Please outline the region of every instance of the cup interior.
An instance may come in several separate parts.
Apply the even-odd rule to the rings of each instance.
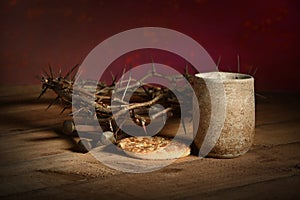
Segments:
[[[208,72],[206,73],[202,73],[196,74],[196,76],[201,78],[208,79],[213,79],[230,80],[235,80],[248,79],[252,79],[253,77],[251,75],[238,73],[226,72]]]

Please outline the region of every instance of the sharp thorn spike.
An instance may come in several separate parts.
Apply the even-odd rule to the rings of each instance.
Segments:
[[[62,77],[61,74],[62,71],[60,66],[58,77],[59,76],[60,79]]]
[[[77,77],[79,77],[81,73],[81,71],[77,72],[79,73],[74,73],[74,74],[71,79],[71,81],[75,81],[77,75]]]
[[[156,72],[154,61],[152,56],[151,58],[152,66],[152,74],[155,74]]]
[[[143,120],[141,120],[141,123],[144,131],[147,136],[148,134],[147,129],[145,125],[145,121]]]
[[[111,77],[114,82],[115,77],[112,72],[113,71],[110,71]]]
[[[122,87],[123,86],[123,82],[124,76],[126,69],[126,64],[125,67],[124,67],[122,75],[120,79],[121,79],[120,82],[120,86]]]
[[[185,69],[185,74],[188,75],[189,74],[188,69],[188,64],[186,64]]]
[[[255,93],[255,95],[263,99],[269,99],[267,97],[258,93]]]
[[[142,86],[143,89],[150,99],[151,97],[152,99],[152,97],[148,89],[144,86]]]
[[[47,73],[45,69],[42,69],[43,73],[49,78],[50,78],[49,74]]]
[[[116,74],[115,79],[112,81],[115,83],[117,79],[117,77],[120,75]]]
[[[250,74],[252,70],[253,66],[251,64],[249,71],[248,69],[248,74]]]
[[[110,131],[113,132],[114,132],[112,124],[112,122],[113,121],[109,120]]]
[[[48,87],[45,87],[40,94],[37,99],[40,99],[41,98],[44,93],[45,95],[46,90],[47,92]]]
[[[253,76],[255,75],[258,69],[257,66],[254,71]]]
[[[240,61],[239,54],[237,54],[237,61],[238,73],[240,73]]]
[[[69,107],[64,107],[60,113],[60,114],[64,114],[62,113]]]
[[[48,66],[50,74],[50,78],[54,78],[54,77],[51,66],[49,63]]]
[[[182,125],[183,125],[184,132],[187,136],[187,132],[184,120],[185,119],[181,118]]]
[[[216,67],[217,71],[219,71],[219,68],[221,60],[221,56],[219,56]]]
[[[117,76],[114,76],[112,72],[113,71],[110,71],[112,79],[112,83],[111,86],[114,86],[117,78]]]
[[[124,100],[126,94],[129,86],[130,85],[131,77],[131,70],[129,70],[129,77],[126,87],[122,96],[122,99],[120,100]]]
[[[123,129],[122,128],[122,127],[126,120],[126,119],[122,121],[120,125],[117,129],[115,133],[115,138],[116,140],[118,136],[118,132]]]
[[[48,106],[46,109],[47,110],[56,102],[57,102],[60,97],[58,95]]]
[[[71,73],[78,67],[79,67],[79,64],[75,65],[65,76],[65,78],[68,78]]]

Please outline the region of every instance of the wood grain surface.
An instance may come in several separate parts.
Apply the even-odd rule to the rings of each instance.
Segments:
[[[0,93],[0,142],[1,161],[0,166],[0,193],[1,199],[115,199],[268,199],[300,199],[300,116],[299,95],[283,94],[265,94],[269,99],[256,102],[256,130],[254,143],[249,152],[240,157],[232,159],[199,158],[195,154],[179,160],[164,168],[153,172],[136,174],[123,172],[112,169],[102,164],[89,153],[83,154],[76,151],[78,137],[67,136],[62,133],[62,122],[70,117],[67,110],[64,114],[59,114],[62,108],[58,105],[54,105],[46,111],[47,106],[53,97],[51,91],[38,101],[39,86],[0,86]]]

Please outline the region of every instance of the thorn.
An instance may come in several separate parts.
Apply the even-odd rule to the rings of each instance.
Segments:
[[[142,86],[142,88],[148,96],[150,98],[152,98],[152,96],[149,91],[145,86]]]
[[[123,101],[127,92],[131,79],[131,70],[129,70],[129,78],[125,89],[123,95],[121,99]]]
[[[256,96],[259,97],[263,99],[269,99],[267,97],[258,93],[255,93]]]
[[[167,112],[166,115],[162,115],[162,119],[164,123],[164,125],[165,125],[167,118]]]
[[[71,73],[78,67],[79,67],[79,64],[76,64],[65,76],[64,78],[68,78]]]
[[[143,120],[141,120],[141,123],[144,131],[146,135],[148,135],[147,130],[145,125],[145,121]]]
[[[48,73],[47,73],[45,69],[42,69],[43,73],[49,78],[50,77]]]
[[[237,61],[238,73],[240,73],[240,63],[239,54],[237,54]]]
[[[60,113],[60,114],[64,114],[62,113],[69,107],[64,107]]]
[[[124,86],[123,85],[123,82],[124,76],[126,69],[126,63],[125,66],[123,70],[123,71],[120,82],[120,87]]]
[[[115,80],[115,76],[113,74],[111,70],[110,72],[112,79],[113,82]]]
[[[187,63],[185,69],[185,73],[187,76],[189,72],[188,71],[188,64]]]
[[[84,111],[84,107],[81,108],[75,111],[70,113],[71,117],[72,115],[75,116],[81,112],[83,109]]]
[[[115,133],[115,139],[117,139],[118,133],[121,129],[122,131],[122,126],[123,126],[126,120],[125,118],[121,123],[119,127],[117,129]]]
[[[115,85],[116,77],[118,76],[114,76],[111,70],[110,73],[112,78],[112,82],[111,86],[114,86]]]
[[[216,67],[217,71],[219,71],[219,68],[221,60],[221,56],[219,56],[218,61]]]
[[[156,74],[156,71],[153,58],[151,56],[152,68],[152,73],[153,75]]]
[[[113,129],[112,123],[110,119],[109,121],[110,131],[113,132],[114,132]]]
[[[181,118],[181,120],[185,134],[187,135],[187,133],[185,123],[183,118]]]
[[[60,79],[61,77],[61,68],[60,66],[58,77],[59,76]]]
[[[60,97],[58,95],[48,106],[46,109],[47,110],[56,102],[57,102]]]
[[[45,87],[40,94],[37,99],[40,99],[43,94],[47,91],[48,87]]]
[[[82,71],[77,72],[79,73],[74,73],[74,75],[72,77],[71,81],[75,81],[76,76],[76,74],[78,78],[79,77]]]
[[[54,78],[52,70],[50,63],[49,62],[48,66],[50,74],[50,78],[54,79],[52,78]]]
[[[250,74],[252,70],[253,66],[251,64],[249,71],[248,69],[248,74]]]
[[[252,76],[254,76],[256,73],[258,69],[257,67],[256,67]]]

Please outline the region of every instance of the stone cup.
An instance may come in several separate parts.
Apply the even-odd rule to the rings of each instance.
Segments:
[[[255,126],[255,113],[254,90],[254,79],[252,76],[244,74],[223,72],[209,72],[207,73],[196,74],[192,81],[193,88],[197,97],[198,98],[193,100],[198,102],[199,109],[193,109],[200,111],[200,117],[199,124],[193,124],[194,130],[194,141],[195,145],[199,150],[199,156],[208,156],[220,158],[233,158],[245,154],[250,148],[253,142]],[[194,112],[194,115],[199,115],[199,113]]]

